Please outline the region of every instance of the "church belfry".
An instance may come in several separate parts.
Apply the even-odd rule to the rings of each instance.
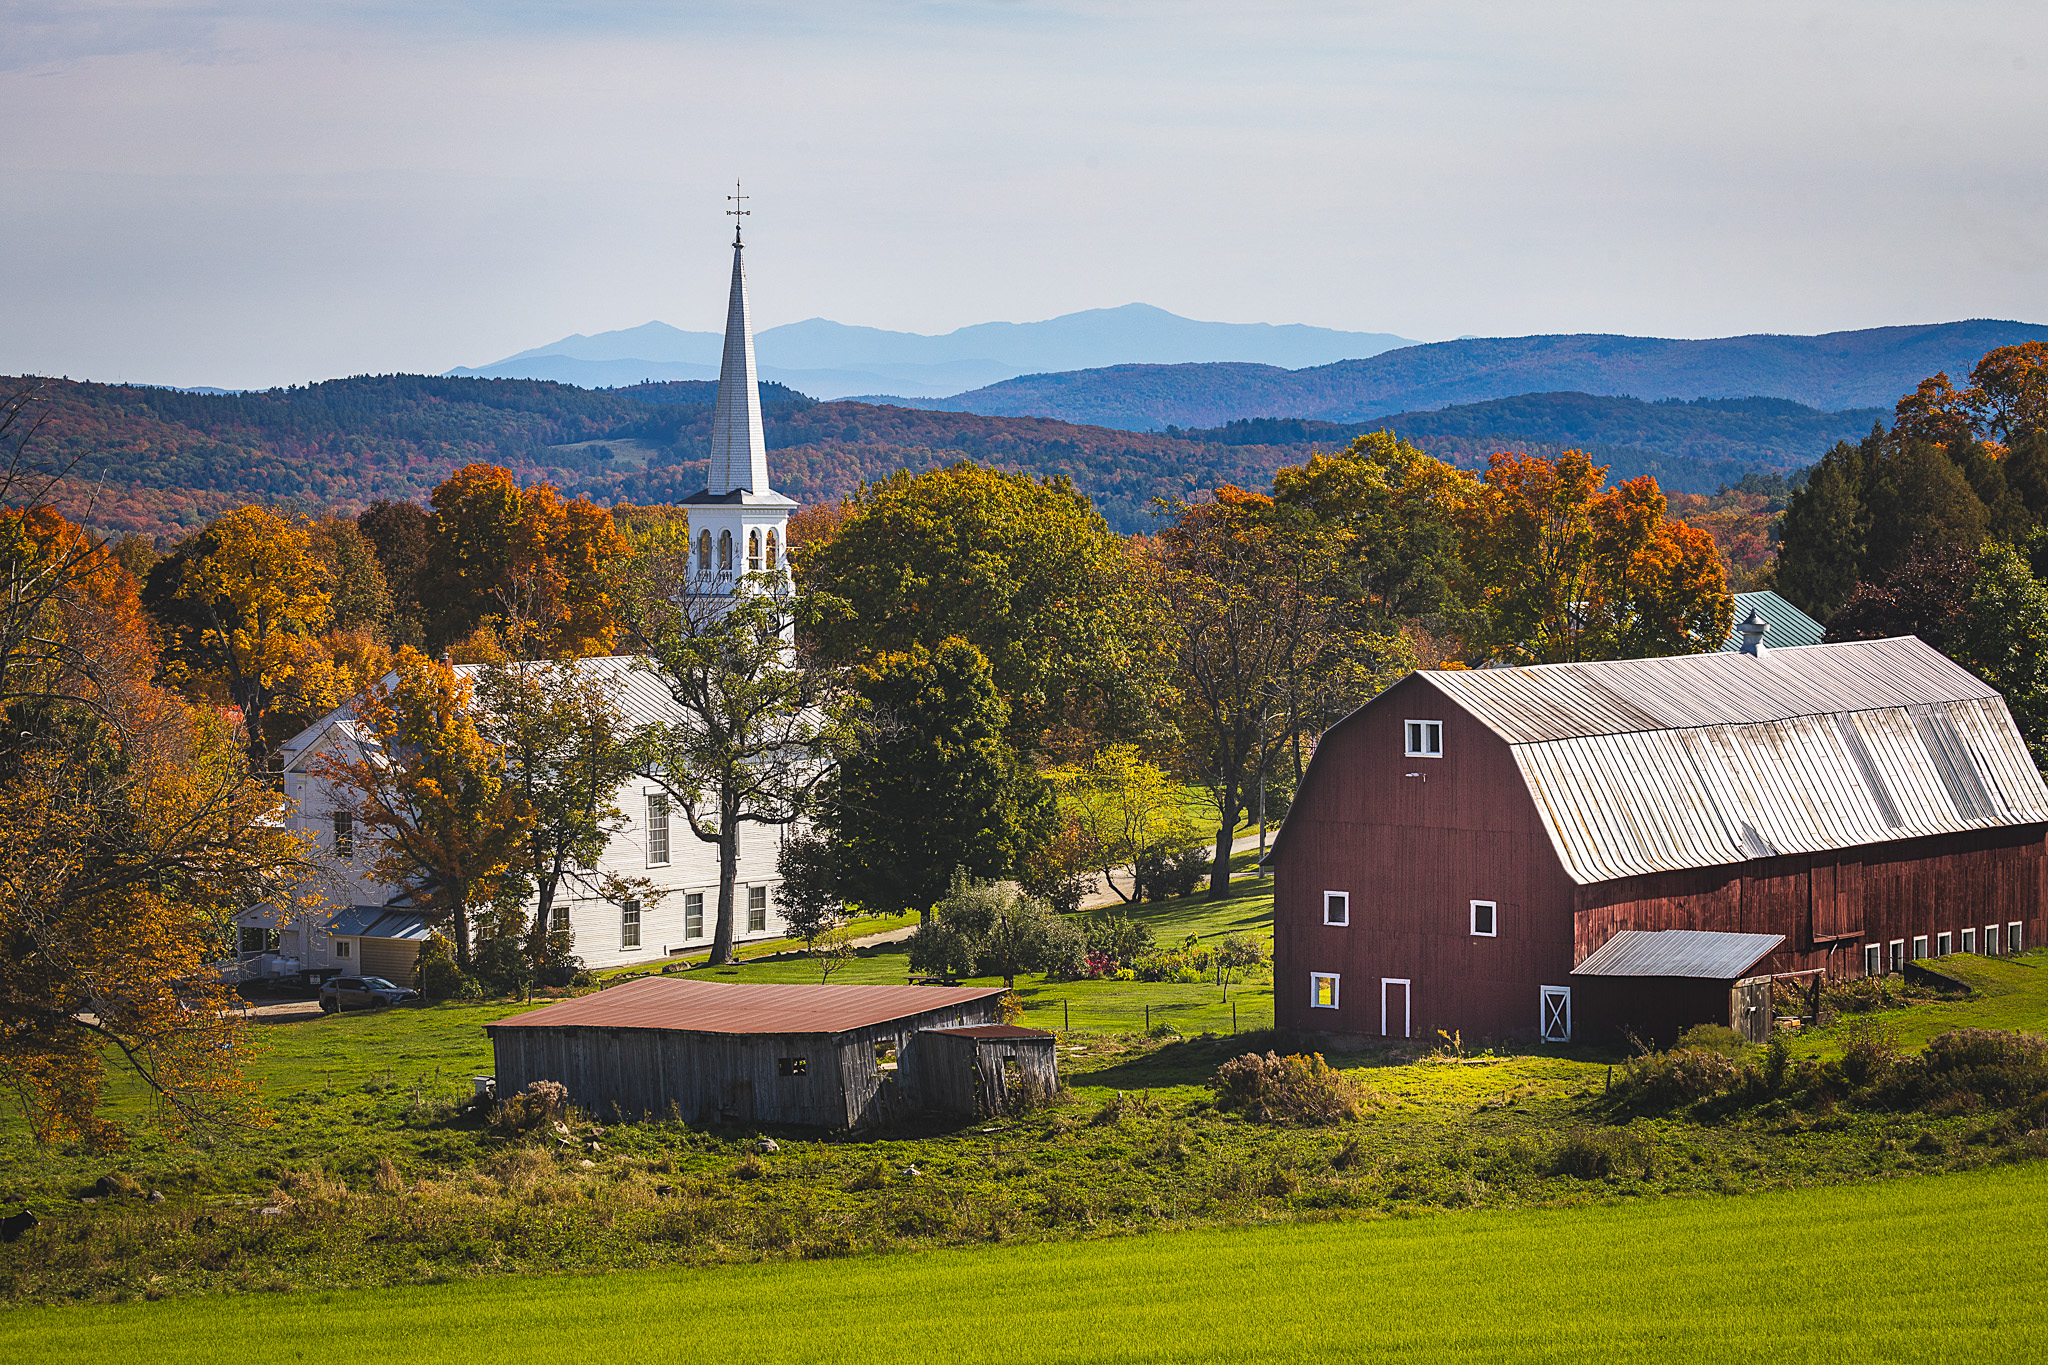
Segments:
[[[740,218],[749,215],[737,186],[730,212],[735,218],[732,273],[719,382],[714,410],[706,488],[685,498],[695,549],[692,579],[697,592],[726,593],[746,574],[770,572],[787,577],[787,519],[798,504],[772,488],[769,481],[756,360],[748,310]]]

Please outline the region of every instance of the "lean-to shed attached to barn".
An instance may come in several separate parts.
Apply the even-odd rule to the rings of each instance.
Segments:
[[[934,1030],[980,1030],[997,1027],[1001,989],[910,986],[740,984],[652,977],[487,1024],[494,1048],[499,1095],[509,1095],[540,1079],[563,1083],[572,1102],[592,1111],[627,1119],[678,1112],[687,1121],[802,1125],[838,1129],[881,1126],[926,1109],[974,1114],[976,1051],[919,1057],[920,1040]],[[1050,1035],[1018,1029],[1043,1041],[1050,1060]]]
[[[1998,693],[1919,639],[1883,640],[1664,658],[1412,674],[1325,734],[1274,846],[1277,1016],[1280,1026],[1355,1035],[1567,1038],[1644,1025],[1644,991],[1615,988],[1596,955],[1625,930],[1774,936],[1781,941],[1740,970],[1745,978],[1880,973],[1947,951],[2013,952],[2040,937],[2048,793]],[[1732,982],[1702,976],[1697,1019],[1728,1024]]]

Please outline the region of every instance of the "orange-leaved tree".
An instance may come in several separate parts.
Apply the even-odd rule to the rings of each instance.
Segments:
[[[433,491],[434,537],[421,578],[429,595],[429,642],[438,647],[454,644],[482,626],[518,640],[517,649],[527,656],[569,658],[609,654],[622,634],[616,608],[614,575],[632,552],[610,513],[581,498],[565,503],[550,485],[521,487],[508,469],[477,463],[459,469]]]
[[[1732,603],[1713,539],[1703,531],[1666,519],[1666,497],[1648,476],[1605,488],[1606,467],[1594,466],[1582,451],[1566,451],[1554,460],[1499,452],[1459,513],[1464,597],[1476,614],[1467,648],[1488,658],[1526,664],[1689,653],[1717,648],[1732,625]]]
[[[478,727],[470,682],[449,665],[403,647],[391,678],[358,696],[350,705],[361,739],[353,745],[330,750],[315,763],[315,773],[334,783],[338,794],[352,806],[360,834],[375,850],[378,877],[405,890],[425,917],[450,928],[461,968],[471,966],[471,911],[489,899],[512,862],[533,816],[530,808],[506,776],[504,754]]]
[[[211,962],[224,955],[234,913],[259,902],[289,899],[307,868],[301,844],[281,828],[279,797],[250,778],[241,736],[218,709],[189,707],[151,684],[155,656],[133,578],[100,542],[38,501],[36,481],[19,479],[17,470],[0,477],[0,571],[0,685],[6,711],[0,749],[0,1081],[12,1089],[36,1139],[118,1147],[125,1132],[96,1111],[107,1058],[121,1058],[153,1088],[174,1125],[253,1114],[239,1071],[249,1044]]]

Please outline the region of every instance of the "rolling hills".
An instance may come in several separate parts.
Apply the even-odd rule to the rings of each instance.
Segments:
[[[300,509],[357,509],[378,498],[421,499],[454,468],[481,459],[603,502],[670,503],[702,487],[715,383],[691,381],[596,392],[554,382],[394,375],[360,377],[261,393],[219,394],[53,380],[41,380],[42,423],[27,452],[33,465],[66,478],[61,501],[71,514],[109,531],[172,539],[234,505],[254,501]],[[1070,478],[1121,532],[1148,529],[1154,499],[1185,497],[1223,483],[1265,488],[1277,467],[1344,444],[1359,431],[1388,426],[1463,468],[1480,468],[1493,450],[1513,448],[1541,454],[1582,447],[1622,478],[1650,472],[1673,492],[1709,492],[1752,471],[1784,471],[1809,463],[1837,440],[1860,436],[1881,411],[1822,412],[1778,399],[1651,402],[1568,393],[1539,394],[1359,423],[1247,420],[1212,429],[1143,432],[1036,417],[1001,416],[850,402],[821,403],[776,383],[762,385],[765,425],[777,487],[806,504],[837,498],[899,468],[923,469],[966,457],[1011,470]]]
[[[2048,338],[2048,325],[1974,320],[1926,326],[1892,327],[1806,336],[1762,335],[1691,341],[1595,334],[1471,339],[1406,347],[1365,358],[1297,370],[1254,364],[1123,364],[1100,369],[1022,376],[931,405],[995,415],[1033,414],[1140,431],[1173,426],[1208,427],[1251,416],[1293,416],[1343,422],[1528,394],[1567,391],[1645,399],[1768,396],[1827,410],[1890,406],[1926,376],[1941,370],[1960,377],[1991,347]]]

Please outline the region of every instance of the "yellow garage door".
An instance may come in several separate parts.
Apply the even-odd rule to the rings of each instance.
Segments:
[[[366,938],[360,940],[360,958],[359,969],[363,975],[381,977],[401,986],[411,987],[415,985],[415,963],[419,946],[414,940]]]

